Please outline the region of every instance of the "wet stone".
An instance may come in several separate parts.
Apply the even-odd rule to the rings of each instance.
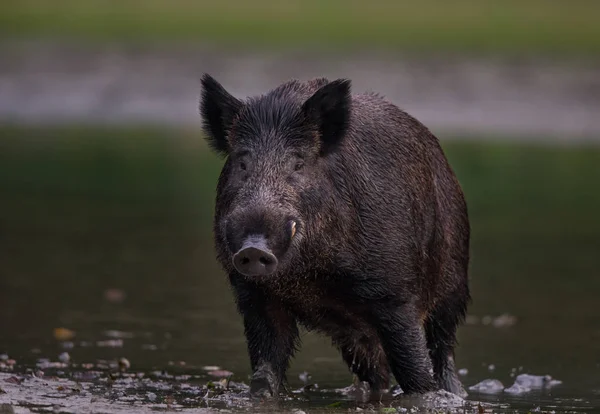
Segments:
[[[70,360],[70,355],[66,352],[64,352],[60,354],[58,358],[59,358],[60,361],[64,363],[68,363]]]
[[[548,388],[558,385],[562,383],[562,381],[556,380],[548,375],[543,376],[539,376],[527,374],[521,374],[516,377],[515,382],[511,387],[505,389],[504,392],[510,394],[517,395],[526,393],[530,392],[535,389],[539,389]]]
[[[499,380],[493,379],[486,379],[470,387],[469,386],[469,390],[480,393],[485,394],[493,394],[502,392],[504,389],[504,385]]]
[[[119,368],[122,370],[126,370],[130,368],[131,366],[131,365],[128,359],[124,358],[120,358],[118,362]]]

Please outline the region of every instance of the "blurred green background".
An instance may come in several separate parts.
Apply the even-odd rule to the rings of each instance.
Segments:
[[[600,107],[600,3],[593,1],[458,1],[454,2],[318,1],[81,1],[4,0],[0,8],[0,100],[0,352],[7,352],[26,368],[41,355],[55,360],[62,347],[52,336],[52,329],[63,325],[77,333],[71,358],[78,363],[127,356],[137,371],[169,368],[169,361],[185,360],[191,373],[203,365],[221,365],[244,381],[249,370],[242,329],[224,276],[214,259],[211,228],[216,181],[223,161],[208,151],[200,131],[197,111],[198,78],[208,70],[237,96],[275,86],[285,77],[310,78],[323,67],[329,77],[356,74],[359,86],[376,85],[391,61],[405,64],[398,76],[385,72],[394,83],[378,89],[434,130],[466,193],[472,226],[472,304],[469,323],[460,329],[456,363],[469,371],[462,379],[467,387],[492,376],[510,386],[512,369],[560,378],[565,384],[551,396],[498,397],[516,410],[547,406],[598,407],[600,316],[598,305],[600,252],[600,132],[596,109]],[[291,367],[290,381],[299,386],[298,374],[306,369],[324,389],[349,385],[351,377],[325,338],[304,334],[305,346]],[[108,349],[80,344],[99,341],[111,328],[131,333],[121,349]],[[107,301],[103,292],[116,288],[126,296],[122,303]],[[510,324],[488,323],[504,313],[513,316]]]
[[[81,38],[92,41],[206,41],[228,44],[287,48],[301,46],[353,49],[357,47],[399,49],[434,52],[441,50],[514,53],[523,52],[597,53],[600,49],[599,3],[591,0],[557,1],[537,0],[476,1],[462,0],[450,2],[431,0],[412,2],[381,0],[366,1],[354,0],[292,0],[277,1],[257,0],[250,2],[241,0],[209,1],[175,0],[171,1],[149,0],[54,0],[6,0],[0,6],[0,34],[6,36],[52,36]]]

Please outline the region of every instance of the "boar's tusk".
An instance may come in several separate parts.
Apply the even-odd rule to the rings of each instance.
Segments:
[[[294,221],[292,221],[291,232],[291,238],[293,238],[296,232],[296,222]]]

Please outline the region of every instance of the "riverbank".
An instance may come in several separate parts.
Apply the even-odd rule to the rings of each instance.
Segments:
[[[270,52],[242,49],[220,50],[206,46],[176,45],[90,45],[73,42],[23,41],[6,41],[0,44],[2,59],[0,63],[0,122],[23,124],[146,124],[199,127],[200,122],[198,114],[199,78],[203,72],[209,72],[238,97],[262,93],[290,78],[306,79],[318,76],[351,78],[354,92],[372,90],[380,93],[423,122],[442,138],[447,135],[460,135],[480,139],[510,134],[538,141],[580,142],[600,139],[600,61],[491,58],[468,58],[452,55],[420,56],[377,53],[362,53],[327,55],[314,52]]]

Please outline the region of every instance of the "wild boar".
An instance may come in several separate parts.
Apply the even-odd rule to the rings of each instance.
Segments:
[[[461,395],[466,394],[455,372],[454,353],[457,326],[462,322],[471,299],[468,278],[470,227],[464,193],[436,137],[421,123],[376,93],[351,94],[351,80],[318,78],[305,82],[291,80],[262,95],[241,100],[231,95],[210,74],[203,75],[200,110],[205,135],[212,149],[226,158],[217,185],[214,224],[214,238],[217,258],[228,275],[243,322],[252,370],[251,391],[253,395],[277,396],[292,356],[299,346],[298,325],[329,335],[352,372],[373,390],[384,391],[390,387],[390,372],[405,393],[420,393],[442,389]]]

